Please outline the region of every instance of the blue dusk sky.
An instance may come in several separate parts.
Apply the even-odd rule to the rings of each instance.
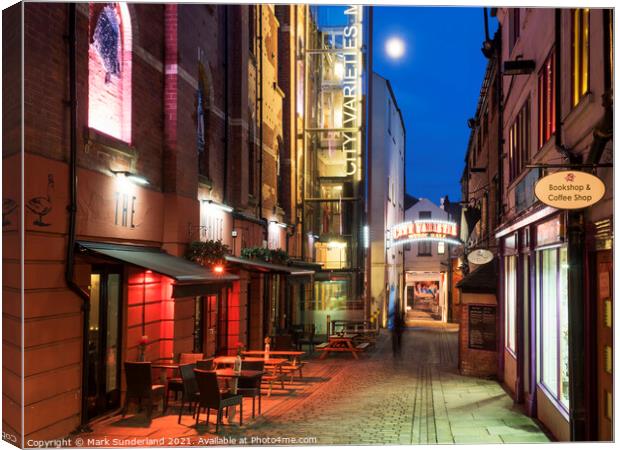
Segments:
[[[467,119],[474,116],[487,61],[480,50],[484,37],[484,24],[483,7],[439,7],[399,6],[395,7],[377,6],[374,10],[373,57],[374,71],[390,80],[405,123],[407,139],[406,146],[406,191],[413,196],[427,198],[438,205],[441,196],[448,194],[451,201],[460,201],[460,179],[464,165],[464,158],[470,130],[467,126]],[[400,37],[405,43],[405,55],[399,60],[390,60],[385,51],[385,42],[392,36]],[[489,16],[489,31],[491,38],[497,29],[497,19]]]

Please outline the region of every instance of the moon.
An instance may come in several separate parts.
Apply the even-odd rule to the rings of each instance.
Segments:
[[[386,52],[389,57],[393,59],[397,59],[401,58],[404,54],[405,50],[405,46],[403,40],[397,37],[391,37],[386,41],[385,48]]]

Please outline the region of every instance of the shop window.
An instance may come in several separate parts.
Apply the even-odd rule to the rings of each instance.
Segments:
[[[511,181],[518,177],[525,167],[525,165],[529,158],[529,143],[530,139],[529,124],[530,120],[529,101],[526,101],[514,121],[509,131],[509,173]]]
[[[556,74],[555,63],[555,50],[552,49],[541,70],[538,76],[538,147],[541,148],[551,137],[555,132],[555,78]]]
[[[517,287],[516,280],[517,276],[516,265],[516,255],[513,255],[505,257],[505,269],[505,289],[504,293],[506,310],[505,315],[505,337],[506,347],[516,355],[516,317]]]
[[[538,343],[540,382],[548,392],[553,397],[568,410],[569,404],[568,317],[568,285],[567,278],[568,270],[567,251],[564,246],[538,251],[537,289]]]
[[[572,105],[576,106],[584,94],[588,91],[589,77],[589,8],[583,9],[575,9],[571,10],[572,28],[572,96]]]
[[[89,127],[117,139],[127,142],[131,142],[131,100],[132,90],[131,79],[132,75],[131,68],[131,26],[129,13],[126,3],[104,5],[98,4],[90,4],[90,39],[88,68],[89,72],[88,85],[89,90],[88,101],[88,123]]]

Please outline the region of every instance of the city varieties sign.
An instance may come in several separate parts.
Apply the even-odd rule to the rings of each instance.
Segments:
[[[418,220],[397,224],[391,227],[388,237],[388,246],[423,241],[430,241],[443,242],[458,245],[462,244],[457,237],[457,224],[453,222],[437,220]]]
[[[594,175],[585,172],[577,171],[561,171],[545,176],[536,183],[534,191],[537,198],[546,205],[561,209],[582,209],[593,205],[602,199],[605,193],[605,186],[602,180]]]

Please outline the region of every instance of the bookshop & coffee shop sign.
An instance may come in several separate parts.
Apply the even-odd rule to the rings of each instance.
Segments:
[[[593,205],[602,199],[605,193],[605,186],[601,179],[589,173],[578,171],[561,171],[545,176],[536,183],[535,190],[535,195],[539,200],[547,205],[560,209],[582,209]]]

